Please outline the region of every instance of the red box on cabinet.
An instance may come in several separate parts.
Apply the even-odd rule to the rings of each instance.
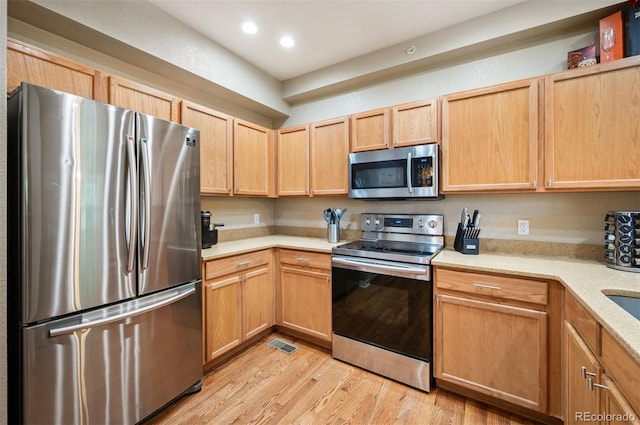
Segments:
[[[622,10],[599,20],[600,47],[600,62],[602,63],[623,58],[624,54],[625,35],[623,31],[623,19]]]

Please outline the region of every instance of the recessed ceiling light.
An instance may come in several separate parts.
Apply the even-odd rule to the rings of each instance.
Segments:
[[[241,25],[242,30],[246,33],[249,34],[256,34],[258,30],[257,26],[254,22],[250,21],[243,21]]]
[[[293,47],[295,44],[295,42],[293,38],[289,36],[284,36],[280,38],[280,44],[282,47],[289,48]]]

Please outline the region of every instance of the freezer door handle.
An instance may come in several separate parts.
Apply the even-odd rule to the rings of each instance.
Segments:
[[[143,249],[142,258],[142,269],[147,269],[149,264],[149,250],[150,248],[149,244],[151,223],[150,224],[151,212],[151,185],[150,168],[147,145],[148,140],[142,137],[141,141],[142,163],[144,186],[144,213],[143,217],[144,221]]]
[[[162,299],[157,302],[144,306],[135,310],[93,320],[82,320],[81,322],[49,329],[49,337],[51,338],[72,333],[79,330],[89,329],[140,315],[163,307],[188,297],[195,293],[195,286],[191,286],[188,290],[184,291],[179,289],[175,290],[171,296]]]
[[[135,140],[132,136],[127,136],[126,145],[127,143],[127,152],[129,171],[129,187],[131,203],[129,218],[130,232],[130,240],[128,246],[128,256],[127,271],[130,272],[134,270],[135,262],[135,248],[137,241],[138,207],[139,202],[137,192],[138,183],[137,178],[137,174],[135,160]]]

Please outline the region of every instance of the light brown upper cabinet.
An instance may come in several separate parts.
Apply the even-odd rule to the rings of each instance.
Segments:
[[[309,194],[309,125],[303,125],[294,127],[283,129],[277,131],[278,175],[278,196],[300,196]]]
[[[223,195],[228,195],[232,194],[233,176],[233,118],[211,109],[186,101],[182,101],[181,110],[181,120],[183,124],[200,130],[200,174],[201,186],[200,190],[202,194]]]
[[[435,98],[397,105],[392,107],[374,110],[351,115],[351,152],[356,152],[385,149],[389,148],[439,142],[439,113],[438,102]]]
[[[434,99],[429,99],[395,106],[392,110],[392,123],[393,147],[408,146],[439,142],[439,128],[438,101]]]
[[[538,161],[540,102],[539,97],[542,80],[533,79],[514,82],[445,96],[442,103],[442,192],[447,193],[465,192],[518,191],[534,191],[538,184]]]
[[[163,92],[144,85],[127,80],[120,77],[109,76],[109,103],[118,106],[149,115],[169,121],[178,122],[178,98]]]
[[[273,139],[273,131],[246,121],[235,119],[234,124],[234,195],[275,196],[274,156]]]
[[[390,148],[391,127],[390,118],[391,113],[389,108],[385,108],[351,115],[351,152],[357,152]]]
[[[11,93],[21,82],[25,82],[81,96],[86,98],[104,101],[103,90],[101,83],[101,73],[97,70],[16,40],[7,39],[7,94]]]
[[[546,95],[545,172],[545,186],[547,190],[640,189],[640,108],[640,58],[633,57],[601,65],[550,75],[547,79]]]
[[[309,124],[278,130],[278,196],[299,196],[346,195],[348,191],[349,117],[343,117]]]
[[[343,117],[335,119],[312,123],[310,127],[310,145],[311,155],[310,159],[311,191],[311,196],[328,195],[348,195],[348,160],[350,140],[349,133],[349,117]]]

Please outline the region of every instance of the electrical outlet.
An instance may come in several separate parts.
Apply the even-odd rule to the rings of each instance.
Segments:
[[[259,224],[260,222],[260,215],[259,213],[255,213],[254,216],[254,224]]]
[[[521,235],[529,235],[529,221],[527,220],[518,220],[517,224],[518,234]]]

